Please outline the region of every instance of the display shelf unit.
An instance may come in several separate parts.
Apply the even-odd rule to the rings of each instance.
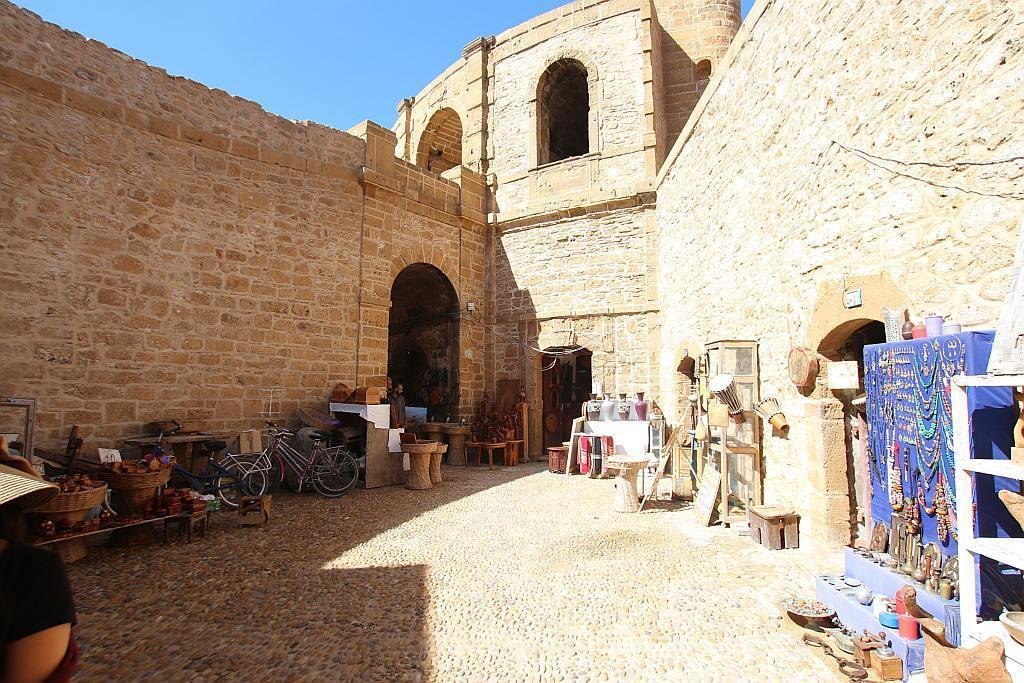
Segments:
[[[956,490],[964,493],[957,498],[959,583],[961,610],[961,641],[965,648],[994,636],[1002,639],[1006,652],[1005,663],[1013,681],[1024,681],[1024,647],[1012,639],[1001,624],[995,621],[978,622],[978,576],[975,558],[982,556],[1024,571],[1024,539],[975,537],[975,521],[973,497],[965,493],[973,490],[972,476],[977,473],[1011,478],[1024,481],[1024,467],[1013,462],[976,459],[971,457],[971,428],[967,392],[970,387],[1024,387],[1024,376],[974,376],[958,375],[952,379],[950,389],[953,429],[953,442]]]
[[[733,376],[738,397],[742,406],[745,422],[739,425],[732,422],[726,427],[714,427],[706,451],[707,464],[711,464],[721,472],[721,485],[719,519],[725,526],[746,522],[746,508],[749,503],[762,505],[761,420],[752,409],[760,400],[758,342],[750,340],[718,340],[705,345],[705,364],[708,380],[724,372]]]

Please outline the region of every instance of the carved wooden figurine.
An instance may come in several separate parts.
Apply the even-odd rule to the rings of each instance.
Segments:
[[[1011,678],[1003,663],[1004,645],[999,638],[991,637],[971,649],[958,648],[950,644],[946,638],[944,624],[918,606],[916,599],[916,589],[912,586],[906,585],[901,589],[908,614],[919,620],[922,633],[925,640],[925,673],[929,683],[1011,683]]]

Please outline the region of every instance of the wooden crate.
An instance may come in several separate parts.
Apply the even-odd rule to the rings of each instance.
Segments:
[[[754,541],[771,550],[799,548],[799,526],[800,516],[789,509],[776,506],[749,506],[747,512],[747,516],[751,537]]]

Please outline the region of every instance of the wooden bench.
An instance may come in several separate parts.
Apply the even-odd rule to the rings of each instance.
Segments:
[[[756,542],[771,550],[799,548],[799,526],[800,516],[789,507],[769,506],[750,506],[747,511],[747,515],[751,538]]]

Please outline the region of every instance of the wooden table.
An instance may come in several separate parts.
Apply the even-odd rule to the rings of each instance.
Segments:
[[[175,458],[187,469],[195,471],[193,460],[195,444],[210,441],[230,440],[238,437],[237,433],[231,432],[218,432],[216,433],[175,434],[163,438],[142,436],[125,439],[124,446],[137,446],[143,455],[151,451],[153,446],[160,444],[164,446],[170,446]]]

